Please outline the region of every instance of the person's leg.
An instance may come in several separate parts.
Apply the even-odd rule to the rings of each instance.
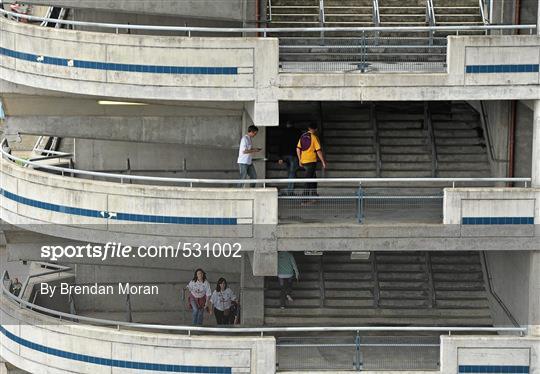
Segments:
[[[306,170],[305,174],[305,178],[316,178],[316,163],[309,163],[304,165],[305,170]],[[316,189],[316,183],[311,182],[307,182],[309,183],[306,183],[307,195],[312,195],[314,190]]]
[[[205,308],[200,308],[202,309],[198,309],[197,321],[197,325],[201,325],[202,327],[203,323],[204,309]]]
[[[288,179],[292,179],[296,178],[296,173],[299,167],[297,157],[296,157],[292,155],[291,156],[287,156],[288,172]],[[288,193],[292,193],[294,189],[294,183],[289,181],[287,191]]]
[[[247,164],[238,164],[239,166],[239,170],[240,176],[239,174],[239,179],[243,179],[242,180],[247,178],[248,166]],[[244,183],[239,183],[238,186],[238,188],[240,188],[244,187]]]
[[[289,301],[292,301],[292,295],[291,297],[292,291],[292,289],[293,277],[286,279],[286,296]]]
[[[197,325],[198,319],[198,307],[196,301],[192,298],[190,299],[190,303],[192,310],[192,323],[193,325]]]
[[[280,287],[280,306],[283,307],[285,306],[286,294],[286,284],[285,279],[281,278],[278,278]]]
[[[224,324],[223,319],[223,312],[216,308],[214,308],[214,312],[216,319],[217,324],[220,325]]]
[[[248,165],[247,173],[248,173],[250,179],[257,179],[257,175],[256,170],[253,164],[249,164],[251,165]],[[256,186],[256,184],[250,184],[250,187],[255,188]]]

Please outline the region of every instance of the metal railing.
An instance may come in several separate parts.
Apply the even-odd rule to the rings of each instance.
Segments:
[[[315,33],[326,32],[341,32],[345,31],[356,32],[372,32],[376,31],[397,32],[461,31],[509,30],[530,30],[531,32],[536,29],[536,25],[480,25],[476,26],[472,25],[464,26],[415,26],[411,27],[407,26],[385,27],[316,27],[300,28],[296,27],[278,28],[258,27],[236,28],[214,27],[175,26],[151,25],[143,25],[108,23],[61,20],[15,13],[0,8],[0,14],[9,15],[17,19],[25,19],[31,21],[43,21],[59,23],[64,25],[111,29],[160,31],[175,32],[182,34],[193,32],[208,33],[249,33],[265,35],[271,33],[311,32]]]
[[[232,324],[231,327],[208,327],[150,324],[137,323],[120,321],[89,317],[67,313],[44,307],[38,305],[25,300],[18,296],[12,294],[6,284],[10,282],[9,272],[5,270],[2,277],[2,294],[7,297],[2,300],[9,300],[23,308],[41,312],[52,317],[69,321],[76,321],[83,322],[94,325],[114,327],[119,330],[123,327],[132,329],[147,330],[153,330],[161,332],[185,332],[189,334],[193,332],[237,334],[243,334],[248,333],[256,335],[264,336],[264,334],[302,332],[371,332],[375,331],[382,332],[438,332],[450,335],[461,332],[471,332],[488,333],[499,332],[524,334],[528,331],[526,327],[463,327],[457,326],[445,327],[437,326],[419,327],[406,326],[402,327],[390,326],[336,326],[314,327],[236,327]],[[44,275],[39,273],[37,276]]]
[[[433,4],[433,0],[427,0],[426,7],[426,13],[427,23],[431,26],[436,26],[436,23],[435,12]],[[429,33],[429,45],[433,45],[434,33],[435,32],[431,31]]]
[[[373,0],[373,6],[372,17],[372,21],[375,27],[379,27],[380,25],[380,14],[379,1],[377,0]]]
[[[181,184],[185,184],[192,187],[196,184],[209,185],[213,184],[220,185],[255,184],[261,184],[263,188],[283,184],[291,183],[291,179],[286,178],[276,179],[212,179],[190,178],[177,178],[145,176],[98,172],[47,165],[37,162],[24,159],[13,155],[6,152],[5,148],[7,145],[5,137],[0,144],[0,151],[3,157],[23,165],[28,165],[37,167],[42,170],[48,170],[62,173],[64,175],[79,175],[109,179],[122,183],[126,180],[132,180],[152,182],[159,182]],[[301,178],[293,179],[294,183],[304,183],[333,184],[337,183],[348,184],[354,187],[371,183],[393,182],[406,183],[416,183],[420,182],[433,183],[442,183],[450,185],[455,189],[456,183],[466,183],[522,182],[526,188],[531,181],[531,177],[524,177],[502,178],[496,178]]]

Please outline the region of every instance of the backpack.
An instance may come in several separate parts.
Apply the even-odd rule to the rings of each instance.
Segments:
[[[300,138],[300,147],[301,151],[306,151],[310,148],[311,144],[311,134],[310,132],[306,132],[302,134]]]

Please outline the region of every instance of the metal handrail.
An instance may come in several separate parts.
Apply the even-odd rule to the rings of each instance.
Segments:
[[[425,102],[425,119],[427,126],[427,130],[429,138],[431,145],[431,161],[432,177],[436,177],[437,170],[438,166],[438,158],[437,154],[435,138],[433,126],[431,115],[431,111],[429,107],[429,103]]]
[[[426,7],[428,22],[430,26],[436,26],[435,12],[432,0],[427,0],[426,5]],[[430,31],[429,34],[429,46],[433,45],[434,33],[434,31]]]
[[[290,179],[286,178],[278,179],[207,179],[158,177],[131,175],[111,173],[96,172],[42,164],[38,162],[31,161],[17,157],[6,152],[5,149],[6,139],[4,138],[0,144],[0,152],[5,158],[27,165],[37,166],[41,169],[57,171],[64,173],[116,179],[123,183],[123,180],[135,180],[176,183],[189,183],[192,187],[193,183],[208,184],[236,184],[240,183],[249,184],[263,184],[263,188],[268,184],[281,184],[290,183]],[[427,182],[450,183],[454,184],[460,182],[524,182],[526,186],[532,179],[529,177],[520,177],[506,178],[501,178],[323,178],[319,179],[315,178],[301,178],[295,179],[295,183],[316,182],[320,184],[331,183],[340,183],[355,184],[389,182]]]
[[[324,27],[326,22],[325,21],[325,9],[324,0],[319,0],[319,21],[320,27]]]
[[[103,326],[113,326],[119,329],[122,327],[134,328],[143,330],[174,331],[192,332],[197,331],[211,333],[252,333],[262,335],[266,333],[289,332],[326,332],[353,331],[357,332],[362,331],[389,331],[397,332],[399,331],[434,332],[517,332],[521,334],[528,332],[526,327],[428,327],[416,327],[406,326],[402,327],[390,326],[352,326],[346,327],[342,326],[308,327],[259,327],[249,328],[233,327],[225,328],[169,325],[145,324],[88,317],[62,312],[36,305],[10,293],[2,281],[2,293],[14,302],[33,310],[42,312],[52,316],[63,318],[74,321],[82,321]],[[3,274],[3,279],[10,279],[7,270]]]
[[[0,14],[10,15],[18,19],[25,19],[31,21],[41,21],[56,22],[64,25],[77,26],[84,26],[98,28],[142,30],[163,31],[175,31],[184,33],[188,32],[231,33],[261,33],[302,32],[336,32],[341,31],[360,32],[365,31],[408,32],[447,31],[474,31],[497,30],[535,30],[537,26],[535,24],[525,25],[480,25],[458,26],[421,26],[373,27],[314,27],[300,28],[296,27],[278,28],[259,27],[239,28],[176,26],[138,25],[90,22],[53,19],[16,13],[2,9],[0,9]]]
[[[479,4],[480,12],[481,17],[484,24],[484,25],[488,25],[489,23],[489,19],[486,18],[485,13],[484,5],[484,0],[479,0]]]
[[[373,17],[373,24],[377,27],[381,26],[380,25],[380,13],[379,4],[378,0],[373,0],[373,13],[372,11]]]

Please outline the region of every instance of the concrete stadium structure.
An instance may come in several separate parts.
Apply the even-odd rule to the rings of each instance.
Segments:
[[[371,371],[405,373],[540,373],[540,13],[537,0],[340,0],[96,1],[30,0],[21,5],[13,1],[0,2],[0,185],[2,298],[0,304],[0,373],[273,373]],[[223,275],[240,300],[240,326],[219,326],[206,314],[203,326],[192,326],[184,291],[196,268],[204,268],[212,287]],[[283,162],[283,126],[288,121],[300,132],[310,122],[317,122],[328,169],[318,171],[318,195],[306,195],[302,170],[298,171],[292,194]],[[260,127],[253,144],[264,150],[253,159],[259,180],[238,181],[237,159],[239,140],[251,124]],[[278,252],[293,252],[301,277],[293,286],[294,299],[281,309],[278,276]]]

